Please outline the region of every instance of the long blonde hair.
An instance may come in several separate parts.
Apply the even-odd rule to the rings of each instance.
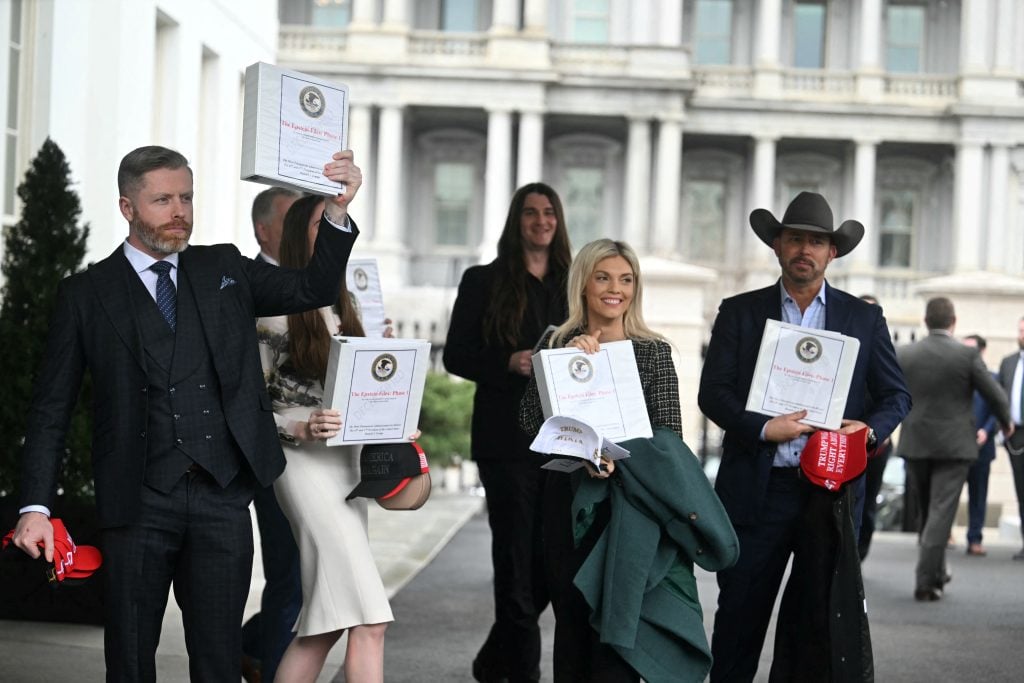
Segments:
[[[645,323],[642,313],[642,299],[643,285],[638,258],[632,248],[625,242],[605,238],[593,241],[583,246],[573,260],[569,270],[567,292],[569,315],[565,323],[558,327],[552,335],[550,346],[554,348],[563,346],[569,335],[588,326],[588,312],[585,302],[585,292],[588,281],[601,261],[607,258],[620,256],[626,260],[632,270],[634,278],[634,292],[631,304],[623,316],[623,328],[625,336],[629,339],[663,339],[663,337],[650,329]]]

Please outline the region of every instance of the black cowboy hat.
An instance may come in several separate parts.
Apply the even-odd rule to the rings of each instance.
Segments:
[[[864,226],[857,220],[846,220],[837,229],[833,229],[833,214],[826,200],[820,194],[809,192],[801,192],[791,201],[780,223],[768,209],[756,209],[750,214],[749,221],[756,235],[767,245],[773,246],[773,241],[784,228],[824,234],[828,235],[836,247],[836,257],[841,257],[852,251],[864,236]]]

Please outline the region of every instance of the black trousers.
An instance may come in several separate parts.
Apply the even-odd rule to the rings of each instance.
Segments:
[[[535,460],[484,460],[477,463],[486,494],[489,523],[492,535],[492,558],[494,577],[495,621],[474,663],[474,671],[480,673],[483,680],[507,679],[513,681],[539,681],[541,648],[538,618],[548,604],[548,593],[544,579],[541,540],[541,493],[545,471],[540,469],[541,459]]]
[[[590,608],[582,594],[573,583],[573,579],[590,553],[609,521],[610,507],[608,500],[598,506],[592,525],[580,542],[579,547],[575,547],[571,509],[573,494],[571,483],[573,475],[550,472],[545,483],[543,531],[546,573],[556,620],[553,661],[554,683],[633,683],[639,681],[639,675],[611,646],[600,642],[599,634],[590,624]]]
[[[740,557],[733,567],[718,572],[719,597],[712,638],[713,664],[710,675],[711,683],[736,683],[752,681],[756,674],[764,641],[787,564],[797,545],[801,518],[807,499],[808,485],[799,479],[797,467],[772,469],[760,522],[752,525],[734,525],[740,545]]]
[[[256,490],[252,476],[245,469],[223,490],[205,471],[185,473],[168,495],[143,486],[140,516],[134,524],[105,530],[102,536],[106,582],[105,625],[105,654],[108,682],[156,681],[155,655],[170,587],[182,612],[190,675],[193,681],[238,681],[241,652],[241,623],[252,571],[253,547],[252,525],[248,506]]]

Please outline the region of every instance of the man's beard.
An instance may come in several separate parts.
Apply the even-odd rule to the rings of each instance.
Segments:
[[[145,246],[154,252],[167,255],[183,251],[188,245],[188,241],[193,227],[184,221],[176,221],[159,226],[155,226],[144,221],[139,217],[131,222],[131,228]],[[168,236],[163,234],[163,228],[179,227],[184,228],[188,231],[184,237]]]

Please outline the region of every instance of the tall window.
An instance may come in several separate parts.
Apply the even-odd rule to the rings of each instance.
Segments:
[[[607,234],[604,228],[604,202],[605,174],[603,169],[592,167],[568,167],[565,171],[566,190],[564,196],[566,219],[571,243],[577,247]]]
[[[697,0],[694,31],[695,61],[699,64],[729,64],[731,60],[732,10],[732,0]]]
[[[8,37],[8,56],[9,62],[4,154],[3,215],[8,216],[15,214],[15,189],[17,185],[16,170],[16,161],[19,124],[18,118],[20,79],[20,60],[22,48],[21,36],[22,15],[22,0],[14,0],[10,5],[10,33]]]
[[[690,226],[689,255],[692,260],[722,263],[725,259],[726,197],[726,183],[721,180],[695,179],[686,183],[684,191],[684,211]]]
[[[442,0],[441,30],[455,32],[473,32],[478,30],[477,23],[477,0]]]
[[[826,21],[826,5],[824,0],[802,0],[795,3],[794,8],[794,23],[793,27],[794,53],[793,65],[797,68],[806,68],[819,69],[824,67],[824,53]]]
[[[883,267],[911,267],[912,236],[914,229],[918,200],[918,192],[910,189],[885,189],[880,192],[879,199],[881,212],[880,225],[879,265]]]
[[[924,45],[925,7],[921,5],[906,5],[890,4],[887,8],[886,51],[886,61],[887,69],[892,72],[915,73],[920,72]]]
[[[435,167],[434,178],[434,203],[436,234],[435,241],[436,245],[453,246],[468,246],[470,221],[474,187],[474,165],[466,162],[438,162]]]
[[[575,0],[572,4],[573,8],[572,33],[573,41],[588,43],[607,43],[609,39],[609,0]]]
[[[351,0],[312,0],[311,25],[326,27],[343,27],[349,25],[351,12]]]

